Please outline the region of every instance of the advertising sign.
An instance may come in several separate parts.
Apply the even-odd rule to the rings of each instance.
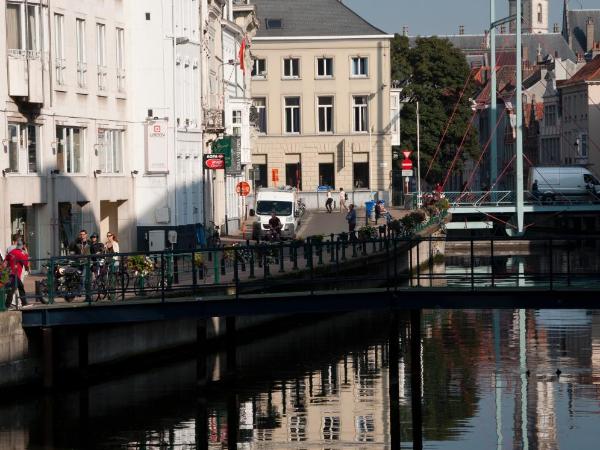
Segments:
[[[205,154],[203,160],[205,168],[211,170],[220,170],[225,169],[225,156],[222,154]]]
[[[231,167],[232,161],[232,136],[227,136],[217,140],[212,143],[212,150],[213,154],[223,154],[225,158],[225,163],[227,168]]]
[[[241,154],[241,136],[232,136],[231,156],[231,164],[226,166],[227,173],[238,175],[242,173]]]
[[[146,171],[150,173],[163,173],[168,172],[168,119],[157,119],[146,122],[145,146],[146,154]]]

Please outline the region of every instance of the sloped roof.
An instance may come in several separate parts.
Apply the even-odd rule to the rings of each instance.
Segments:
[[[589,62],[573,75],[570,79],[558,82],[558,87],[563,87],[572,85],[588,81],[600,81],[600,55],[599,55]]]
[[[260,24],[256,37],[291,37],[314,36],[355,36],[388,34],[372,25],[338,0],[251,0],[257,6],[257,14]],[[267,27],[267,20],[281,19],[281,28]]]
[[[569,29],[568,31],[571,37],[571,46],[574,52],[582,55],[587,52],[587,37],[586,39],[587,21],[590,17],[594,23],[594,41],[600,41],[600,10],[583,9],[581,10],[568,10],[567,13],[568,25]]]
[[[576,62],[576,55],[560,33],[547,33],[545,34],[523,34],[523,57],[532,64],[536,64],[538,49],[540,49],[543,58],[547,55],[556,56],[564,60],[568,59]],[[477,34],[473,35],[456,35],[438,36],[441,38],[446,38],[456,47],[461,49],[466,55],[487,52],[487,43],[488,37],[484,34]],[[496,34],[496,41],[497,53],[516,49],[516,38],[515,34]],[[417,37],[410,37],[411,46],[413,45]]]

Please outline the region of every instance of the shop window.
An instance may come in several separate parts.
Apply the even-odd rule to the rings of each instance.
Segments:
[[[359,189],[365,189],[369,188],[369,162],[354,162],[353,165],[353,184],[354,188]]]
[[[301,163],[287,163],[286,166],[286,185],[290,186],[295,187],[299,190],[302,190]]]
[[[319,163],[319,186],[328,186],[335,190],[335,172],[334,163]]]

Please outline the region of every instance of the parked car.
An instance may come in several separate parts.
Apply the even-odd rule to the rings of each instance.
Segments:
[[[529,174],[528,185],[531,193],[543,201],[553,201],[563,196],[584,196],[592,194],[597,196],[600,195],[600,182],[597,177],[584,167],[578,166],[558,166],[554,167],[532,167]],[[534,181],[537,181],[537,194],[533,186]]]

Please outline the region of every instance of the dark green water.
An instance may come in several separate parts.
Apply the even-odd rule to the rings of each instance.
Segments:
[[[399,436],[402,448],[413,448],[413,418],[423,422],[422,447],[428,449],[597,449],[600,441],[600,311],[579,310],[493,311],[424,311],[421,318],[421,334],[411,352],[411,325],[409,313],[386,313],[360,313],[331,318],[306,318],[301,327],[237,349],[237,371],[230,377],[224,377],[225,356],[215,354],[210,363],[214,379],[203,392],[196,388],[196,359],[185,359],[83,388],[73,387],[52,395],[22,394],[18,399],[0,399],[0,449],[69,449],[92,448],[189,449],[201,448],[278,449],[392,449],[392,436]],[[421,402],[412,403],[412,392],[420,389],[412,375],[420,375]]]

